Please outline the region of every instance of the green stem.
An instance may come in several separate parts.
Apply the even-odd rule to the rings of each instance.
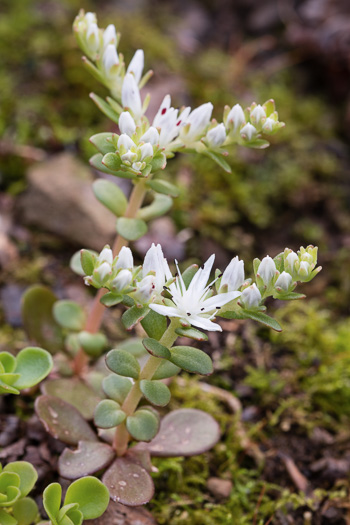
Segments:
[[[100,289],[94,299],[85,325],[84,330],[93,333],[99,332],[105,310],[105,306],[100,301],[102,297],[108,291],[104,289]],[[139,179],[135,184],[130,196],[130,199],[124,217],[131,218],[136,217],[138,210],[141,208],[147,189],[145,185],[145,179]],[[87,366],[89,358],[81,348],[74,359],[73,367],[75,374],[79,376],[83,375],[84,371]],[[119,234],[114,241],[113,250],[114,255],[118,254],[123,246],[127,246],[130,242]]]
[[[127,416],[131,416],[135,411],[143,395],[140,389],[140,381],[144,379],[151,379],[163,360],[154,356],[149,356],[149,357],[141,371],[139,378],[134,384],[124,402],[121,408],[126,414]],[[130,437],[124,422],[116,428],[116,432],[114,437],[113,446],[118,456],[124,455],[127,449]],[[160,343],[168,348],[170,348],[178,337],[175,331],[179,324],[179,320],[173,317],[167,329],[160,340]]]

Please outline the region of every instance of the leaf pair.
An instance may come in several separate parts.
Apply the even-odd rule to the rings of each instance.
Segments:
[[[59,483],[51,483],[45,490],[43,496],[43,503],[52,525],[81,525],[84,519],[94,519],[102,515],[105,511],[109,502],[109,492],[105,485],[95,477],[88,476],[81,478],[74,482],[68,487],[62,508],[61,505],[62,489]]]
[[[8,352],[0,352],[0,394],[10,393],[15,394],[19,394],[21,390],[32,387],[44,379],[49,373],[53,366],[53,361],[51,356],[46,350],[36,347],[29,347],[20,351],[16,357]]]

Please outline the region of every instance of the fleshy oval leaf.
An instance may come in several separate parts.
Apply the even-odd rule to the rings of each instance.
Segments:
[[[99,357],[103,351],[106,347],[108,343],[106,336],[102,333],[98,332],[99,333],[91,333],[87,331],[81,331],[78,335],[78,340],[85,353],[91,357]]]
[[[120,409],[120,404],[110,399],[106,399],[101,401],[96,407],[94,415],[94,422],[97,427],[104,429],[113,428],[117,426],[123,422],[126,418],[126,414]]]
[[[62,453],[58,461],[58,471],[61,476],[67,479],[75,479],[92,474],[107,467],[112,462],[115,457],[115,452],[109,445],[98,442],[79,441],[78,448],[73,451],[67,448]]]
[[[128,331],[132,330],[138,322],[142,321],[146,315],[147,315],[150,310],[148,306],[141,307],[133,306],[126,310],[123,315],[122,320],[123,324]]]
[[[98,440],[96,435],[78,410],[70,404],[58,398],[48,395],[38,396],[35,402],[35,409],[38,416],[45,428],[53,437],[71,445],[76,445],[80,441],[96,441]]]
[[[126,456],[115,459],[117,460],[110,466],[103,476],[102,480],[109,490],[112,500],[128,506],[138,506],[148,503],[153,496],[154,492],[154,485],[152,479],[144,467],[132,459]]]
[[[73,503],[78,503],[80,513],[81,511],[85,519],[94,519],[102,515],[107,508],[110,497],[108,489],[101,481],[96,478],[91,476],[87,476],[79,479],[70,485],[67,490],[64,502],[65,505]]]
[[[150,310],[146,316],[141,320],[141,324],[144,329],[149,337],[158,341],[160,340],[164,333],[167,328],[167,320],[165,316],[163,316],[152,310]]]
[[[202,375],[210,375],[213,371],[213,366],[211,358],[201,350],[192,347],[184,346],[176,346],[171,349],[171,362],[183,369],[190,372]]]
[[[134,415],[127,417],[126,422],[126,428],[133,438],[139,441],[151,441],[157,433],[159,428],[159,419],[154,412],[141,408],[134,413]]]
[[[110,152],[115,152],[116,150],[115,146],[109,141],[106,139],[112,139],[113,133],[109,132],[103,132],[94,135],[89,139],[91,143],[95,146],[98,151],[104,155]]]
[[[6,465],[3,470],[5,472],[10,472],[18,474],[20,481],[19,489],[23,498],[31,491],[35,484],[37,480],[38,476],[37,472],[33,466],[29,462],[23,461],[16,461]]]
[[[116,229],[119,235],[120,235],[125,239],[130,241],[134,241],[140,238],[147,233],[148,229],[146,222],[141,219],[122,217],[117,220]]]
[[[171,362],[166,360],[163,360],[156,371],[153,375],[152,379],[157,380],[166,379],[174,376],[180,372],[181,368],[177,366]]]
[[[183,337],[187,337],[191,339],[193,339],[197,341],[206,341],[208,340],[208,336],[204,333],[199,330],[194,328],[192,326],[188,328],[182,327],[177,328],[175,331],[176,334]]]
[[[102,382],[102,387],[105,394],[111,399],[118,403],[122,404],[129,392],[132,386],[131,380],[126,377],[119,376],[114,374],[110,374],[110,375],[104,378]]]
[[[156,180],[151,180],[147,182],[147,186],[149,187],[158,193],[168,195],[171,197],[177,197],[180,193],[178,188],[169,182],[161,179],[154,179]]]
[[[165,359],[169,359],[171,358],[171,354],[168,348],[163,345],[156,340],[152,338],[145,338],[142,342],[147,351],[148,352],[152,355],[156,357]]]
[[[74,331],[78,331],[83,330],[86,319],[86,315],[84,311],[81,306],[77,303],[73,301],[69,300],[60,300],[55,303],[53,307],[53,313],[54,317],[58,324],[64,328]]]
[[[75,378],[61,378],[57,379],[53,379],[45,382],[42,386],[42,393],[59,398],[75,407],[85,419],[89,420],[93,419],[94,411],[97,404],[101,399],[87,384],[80,380]]]
[[[139,363],[135,357],[126,351],[122,350],[114,349],[107,353],[106,359],[106,363],[108,368],[113,372],[121,376],[130,377],[134,379],[138,379],[140,371],[140,367]]]
[[[211,449],[218,441],[220,437],[220,429],[218,424],[212,416],[200,410],[194,409],[180,409],[171,412],[164,417],[161,422],[159,431],[155,438],[149,443],[140,443],[134,448],[137,450],[148,450],[151,455],[163,457],[190,456],[201,454]]]
[[[52,483],[46,487],[43,493],[43,504],[44,508],[50,519],[53,525],[57,525],[57,521],[56,518],[60,509],[61,504],[62,490],[60,483]]]
[[[140,387],[141,391],[147,400],[151,403],[156,406],[166,406],[169,402],[171,398],[171,394],[169,388],[165,384],[160,381],[150,380],[140,380]]]
[[[64,339],[61,327],[55,320],[52,313],[53,305],[58,300],[50,289],[41,285],[34,285],[27,289],[22,298],[22,317],[24,328],[30,339],[46,349],[51,353],[62,350],[64,343]]]
[[[124,215],[127,207],[128,202],[122,190],[114,183],[110,181],[103,179],[99,179],[94,182],[92,187],[96,198],[108,209],[117,217],[120,217]]]
[[[37,505],[32,498],[24,497],[15,502],[12,509],[12,513],[14,517],[17,521],[19,525],[30,525],[35,522],[36,519],[39,515],[39,510]]]
[[[45,378],[51,372],[53,365],[53,361],[51,355],[44,349],[36,347],[29,347],[20,351],[16,358],[16,364],[15,373],[20,375],[19,379],[15,382],[15,387],[19,389],[29,388],[37,384]]]

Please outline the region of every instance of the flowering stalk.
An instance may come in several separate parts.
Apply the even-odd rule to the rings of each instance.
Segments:
[[[121,408],[128,416],[132,416],[136,409],[143,395],[140,389],[140,380],[151,380],[154,374],[161,364],[163,359],[150,355],[140,374],[140,379],[135,382],[124,402]],[[130,439],[130,435],[128,432],[124,423],[120,424],[122,425],[117,426],[113,442],[113,446],[118,456],[124,455],[127,449],[128,443]],[[173,318],[170,324],[160,341],[161,344],[170,349],[176,340],[178,336],[175,332],[179,325],[179,321]]]
[[[106,307],[101,303],[101,299],[106,292],[102,289],[100,289],[94,299],[88,315],[84,330],[93,334],[99,331],[104,313]],[[134,185],[125,215],[128,218],[134,218],[141,207],[146,193],[143,180],[141,180]],[[79,376],[82,375],[89,361],[88,357],[82,348],[80,348],[74,359],[73,368],[75,374]],[[113,252],[116,256],[120,252],[121,248],[128,245],[129,241],[120,235],[117,235],[113,245]]]

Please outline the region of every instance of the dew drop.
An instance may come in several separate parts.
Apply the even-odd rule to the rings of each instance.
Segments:
[[[123,487],[127,485],[127,483],[126,482],[122,480],[123,481],[119,481],[118,484]]]
[[[58,418],[58,414],[57,413],[53,408],[49,406],[48,409],[52,418],[56,419]]]

